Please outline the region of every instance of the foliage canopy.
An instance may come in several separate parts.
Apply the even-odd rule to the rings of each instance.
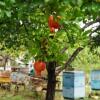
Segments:
[[[91,30],[85,31],[84,30],[84,29],[93,24],[97,22],[99,22],[100,23],[100,4],[99,0],[3,0],[5,1],[0,1],[0,51],[5,50],[9,51],[10,49],[10,52],[15,54],[17,50],[17,54],[22,51],[26,51],[27,50],[31,56],[35,56],[37,60],[39,57],[43,60],[48,61],[55,60],[60,62],[67,58],[66,52],[62,54],[60,53],[62,52],[64,48],[71,48],[84,47],[92,45],[91,47],[95,47],[100,45],[100,24],[98,25],[95,30],[89,29]],[[58,15],[61,16],[61,20],[58,22],[62,25],[61,29],[56,33],[52,33],[55,35],[54,36],[53,40],[50,36],[50,32],[48,26],[48,18],[51,14],[57,17]],[[95,32],[99,32],[99,38],[98,36],[93,38],[88,36],[88,34],[93,33]],[[85,25],[82,29],[80,26],[80,21],[81,22]]]

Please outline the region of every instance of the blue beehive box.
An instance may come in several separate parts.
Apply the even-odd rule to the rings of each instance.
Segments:
[[[95,70],[91,71],[91,89],[96,90],[100,90],[100,70]]]
[[[85,75],[83,71],[66,71],[68,72],[63,72],[63,97],[66,98],[76,99],[79,98],[84,98],[85,96]]]

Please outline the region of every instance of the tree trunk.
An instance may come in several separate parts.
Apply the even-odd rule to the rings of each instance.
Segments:
[[[52,61],[53,62],[49,62],[47,67],[48,75],[48,82],[47,87],[46,100],[54,100],[55,94],[56,80],[55,70],[56,66],[56,62]]]
[[[5,59],[4,70],[6,70],[6,66],[8,59],[8,57],[3,58]]]

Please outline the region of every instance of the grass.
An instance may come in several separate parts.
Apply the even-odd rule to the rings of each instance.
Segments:
[[[45,91],[37,92],[33,90],[31,90],[27,88],[25,90],[21,85],[21,88],[20,88],[18,93],[15,93],[14,88],[14,87],[13,85],[10,92],[6,90],[0,88],[0,100],[45,100]],[[100,96],[99,94],[99,98],[97,99],[87,97],[89,96],[90,93],[91,95],[92,96],[96,93],[95,92],[97,93],[98,92],[99,92],[100,95],[100,92],[100,91],[95,91],[92,91],[92,95],[91,92],[91,90],[89,84],[87,84],[86,87],[86,98],[85,96],[84,100],[100,100]],[[64,100],[62,92],[56,92],[55,100]],[[67,99],[65,100],[70,100],[68,99]],[[80,100],[79,98],[78,100]]]
[[[30,91],[27,89],[23,90],[25,89],[20,89],[20,90],[17,95],[16,93],[15,95],[14,90],[11,90],[10,92],[6,90],[1,90],[0,88],[0,100],[46,100],[44,99],[45,97],[44,93],[45,95],[45,91],[43,92],[38,92]],[[100,98],[96,99],[92,98],[88,98],[88,96],[90,92],[90,88],[88,85],[86,88],[86,98],[85,96],[84,100],[100,100]],[[64,100],[62,92],[56,92],[55,100]],[[78,99],[76,100],[80,100],[82,99]],[[65,99],[68,100],[70,99]]]
[[[22,87],[18,93],[15,93],[14,90],[13,88],[11,91],[9,91],[1,89],[0,90],[0,100],[44,100],[44,94],[42,92],[38,92],[38,93],[34,91],[34,92],[28,89],[22,89]]]

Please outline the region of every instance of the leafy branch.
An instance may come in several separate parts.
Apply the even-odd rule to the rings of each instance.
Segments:
[[[57,75],[62,71],[65,69],[67,69],[70,65],[75,59],[76,57],[79,53],[79,52],[83,50],[85,48],[79,47],[73,52],[73,53],[70,57],[66,62],[64,66],[65,67],[60,67],[60,68],[56,70],[56,75]]]

